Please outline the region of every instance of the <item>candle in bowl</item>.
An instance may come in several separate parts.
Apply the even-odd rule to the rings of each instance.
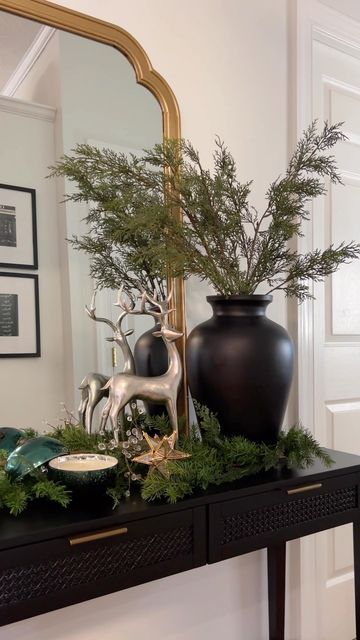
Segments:
[[[78,453],[76,454],[63,455],[53,459],[49,463],[49,476],[54,480],[60,482],[69,488],[76,491],[92,489],[103,490],[115,484],[118,461],[115,457],[96,453]]]

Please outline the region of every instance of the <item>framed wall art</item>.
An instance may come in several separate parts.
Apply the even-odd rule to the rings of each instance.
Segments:
[[[40,330],[38,275],[0,272],[0,358],[23,357],[40,357]]]
[[[0,184],[0,267],[28,269],[38,269],[37,241],[36,216],[36,195],[34,189],[21,187],[10,185]]]

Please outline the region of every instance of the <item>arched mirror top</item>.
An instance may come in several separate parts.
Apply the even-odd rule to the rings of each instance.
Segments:
[[[0,0],[0,10],[64,31],[110,46],[116,49],[126,57],[134,69],[137,82],[150,91],[157,101],[160,107],[162,116],[162,131],[164,137],[175,138],[180,137],[180,116],[177,101],[171,89],[165,80],[152,66],[146,53],[134,37],[119,26],[111,24],[64,7],[42,0]],[[184,282],[178,278],[174,284],[174,304],[176,311],[174,320],[177,328],[185,333]],[[179,409],[181,414],[187,415],[187,404],[185,400],[186,380],[179,398]],[[184,351],[185,337],[178,341],[178,347],[184,362]]]
[[[74,33],[114,47],[126,56],[134,67],[138,82],[149,89],[154,95],[160,104],[163,116],[164,137],[180,137],[180,115],[178,105],[174,94],[166,81],[153,67],[145,51],[133,36],[120,27],[80,13],[73,10],[50,3],[45,0],[0,0],[0,9],[7,11],[14,14],[41,22],[47,25]]]

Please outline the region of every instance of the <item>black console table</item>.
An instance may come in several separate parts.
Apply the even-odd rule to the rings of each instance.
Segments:
[[[290,472],[284,469],[244,479],[226,487],[218,487],[173,505],[144,503],[139,497],[126,500],[114,511],[104,506],[103,511],[95,513],[89,506],[62,510],[49,506],[48,510],[34,510],[17,518],[1,515],[0,524],[0,624],[3,625],[152,580],[266,547],[268,552],[269,618],[269,640],[284,640],[286,541],[351,522],[354,528],[354,554],[357,634],[360,638],[360,509],[359,502],[360,456],[329,451],[336,463],[328,470],[319,463],[304,471]]]

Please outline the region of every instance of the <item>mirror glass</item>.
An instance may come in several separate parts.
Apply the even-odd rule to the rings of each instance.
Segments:
[[[115,369],[112,355],[113,343],[105,341],[112,335],[110,327],[87,318],[84,308],[91,300],[94,285],[89,276],[89,266],[87,257],[73,249],[65,239],[84,232],[85,204],[60,203],[72,187],[63,180],[48,179],[49,167],[65,153],[70,153],[77,143],[88,143],[121,151],[138,153],[162,140],[163,128],[161,109],[155,97],[145,88],[137,84],[134,69],[125,56],[112,47],[5,13],[0,11],[0,265],[0,310],[3,320],[0,324],[0,425],[41,428],[45,421],[55,425],[63,402],[70,411],[76,411],[80,400],[79,384],[88,372],[99,372],[109,376],[116,370],[122,371],[122,353],[118,347]],[[120,311],[114,306],[115,292],[104,291],[96,298],[96,314],[117,320]],[[129,341],[133,347],[136,338],[153,324],[152,319],[127,318],[123,328],[135,330]],[[23,276],[38,276],[39,322],[41,357],[34,356],[32,344],[36,342],[36,322],[35,279]],[[31,224],[35,207],[38,265],[31,260],[37,250]],[[27,344],[23,346],[20,326],[27,326]]]

